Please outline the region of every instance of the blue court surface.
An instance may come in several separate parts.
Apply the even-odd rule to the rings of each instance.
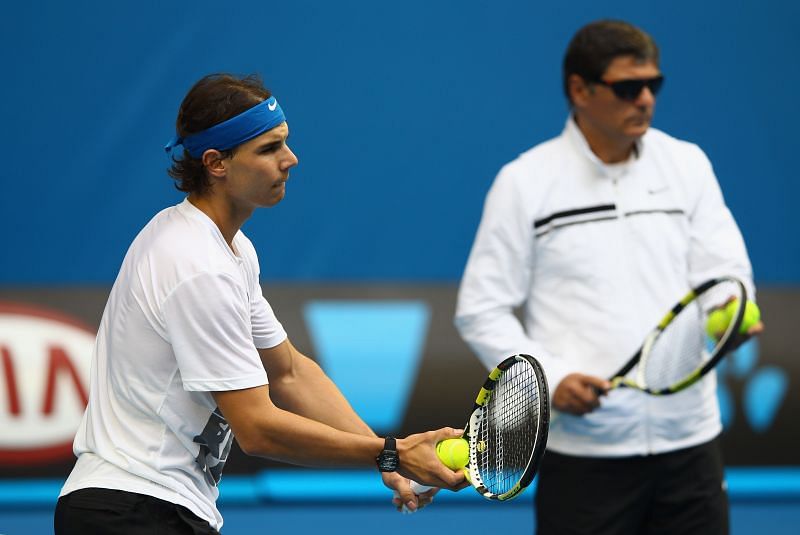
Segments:
[[[313,471],[268,471],[255,477],[230,477],[225,479],[221,489],[220,506],[225,519],[222,535],[287,532],[300,534],[324,532],[332,535],[380,533],[384,535],[447,533],[471,525],[503,525],[506,532],[533,533],[533,488],[515,500],[507,503],[488,502],[468,488],[457,494],[442,492],[431,506],[414,515],[397,514],[390,505],[390,494],[378,484],[373,472]],[[728,478],[731,503],[731,534],[736,535],[761,534],[780,535],[796,534],[800,525],[800,467],[778,469],[728,469]],[[52,508],[60,483],[50,480],[34,482],[0,482],[0,535],[35,535],[52,533]]]

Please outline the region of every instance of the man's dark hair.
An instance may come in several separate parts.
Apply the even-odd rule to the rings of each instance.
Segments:
[[[601,20],[586,25],[575,34],[568,46],[563,63],[563,86],[567,99],[571,102],[568,82],[570,75],[576,74],[589,83],[599,81],[612,61],[619,56],[632,56],[641,61],[652,61],[657,65],[659,61],[659,50],[651,36],[642,30],[624,21],[612,20]]]
[[[208,75],[199,80],[189,91],[181,103],[176,123],[176,131],[182,138],[198,133],[235,116],[269,98],[272,94],[264,87],[260,78],[256,74],[242,77],[222,73]],[[181,158],[173,158],[173,163],[168,173],[176,182],[176,188],[182,192],[203,194],[208,190],[211,184],[207,173],[200,158],[194,158],[184,149]],[[226,156],[232,156],[235,152],[236,148],[221,152]]]

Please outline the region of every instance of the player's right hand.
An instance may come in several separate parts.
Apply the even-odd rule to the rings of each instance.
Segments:
[[[555,390],[553,396],[553,407],[558,410],[576,415],[582,415],[592,411],[600,406],[600,397],[611,388],[610,381],[599,377],[577,373],[573,373],[564,377]]]
[[[410,435],[397,441],[397,445],[400,462],[398,472],[403,476],[429,486],[443,488],[455,491],[459,490],[468,485],[462,470],[454,471],[445,466],[436,454],[435,447],[437,443],[446,439],[458,438],[462,436],[463,431],[450,428],[443,428],[439,430]]]

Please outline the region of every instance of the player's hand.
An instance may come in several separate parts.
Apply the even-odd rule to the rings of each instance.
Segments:
[[[429,486],[443,488],[456,491],[461,489],[468,485],[463,472],[450,470],[438,458],[435,451],[436,444],[442,440],[461,437],[463,430],[455,430],[451,428],[444,428],[437,430],[411,435],[397,441],[397,445],[400,462],[398,472],[403,476]]]
[[[420,509],[432,503],[434,497],[441,489],[434,487],[429,490],[421,494],[417,495],[418,503],[418,508]]]
[[[762,321],[758,321],[749,328],[746,333],[742,334],[738,334],[734,340],[730,351],[733,351],[749,340],[751,338],[762,334],[764,330],[764,325]]]
[[[760,320],[761,315],[760,311],[754,302],[748,301],[746,307],[742,324],[742,328],[754,319],[758,320],[751,324],[744,333],[737,333],[733,339],[732,344],[728,351],[734,351],[751,338],[762,334],[764,330],[764,323]],[[734,296],[730,296],[725,303],[715,308],[717,311],[722,310],[723,312],[730,308],[738,299]],[[719,327],[722,329],[726,328],[733,314],[733,310],[729,310],[727,320]],[[709,332],[709,335],[716,339],[722,334],[718,334]],[[756,315],[751,320],[751,314]]]
[[[382,473],[384,485],[393,490],[394,495],[392,501],[395,508],[400,512],[414,512],[425,507],[431,503],[434,495],[441,489],[433,488],[428,491],[418,495],[414,493],[410,486],[410,481],[395,472]]]
[[[558,410],[576,415],[583,415],[596,409],[600,404],[600,396],[604,395],[611,387],[610,382],[602,378],[578,373],[574,373],[566,376],[559,384],[553,394],[553,407]]]

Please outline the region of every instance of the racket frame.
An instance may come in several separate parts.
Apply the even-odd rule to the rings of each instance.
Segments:
[[[479,494],[488,499],[504,501],[512,499],[521,493],[532,481],[537,471],[542,457],[545,451],[550,421],[549,394],[546,377],[540,364],[533,356],[522,354],[518,354],[507,358],[503,361],[491,372],[477,396],[463,436],[469,443],[469,464],[464,469],[467,478]],[[491,399],[494,390],[503,374],[510,368],[518,362],[522,362],[533,369],[539,388],[540,401],[538,426],[533,449],[525,469],[518,482],[509,490],[500,494],[495,493],[488,489],[484,483],[478,468],[478,457],[479,449],[482,445],[479,435],[470,431],[479,429],[481,421],[484,416],[484,409]]]
[[[634,388],[652,395],[668,395],[677,393],[691,386],[697,382],[719,363],[735,345],[744,316],[745,308],[748,297],[744,283],[736,277],[724,276],[710,279],[692,289],[665,315],[654,329],[647,335],[643,344],[624,366],[610,378],[611,388],[622,387]],[[640,366],[637,375],[639,379],[632,379],[626,376],[642,359],[643,355],[646,357],[657,339],[670,323],[691,303],[721,282],[731,282],[735,284],[738,290],[739,306],[734,317],[730,321],[714,352],[710,355],[709,359],[682,379],[665,388],[657,389],[651,389],[644,384],[644,366]]]

